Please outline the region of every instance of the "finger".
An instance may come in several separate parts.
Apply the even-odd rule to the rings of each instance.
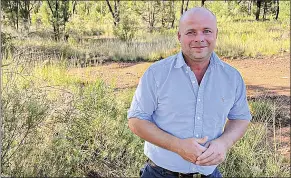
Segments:
[[[192,158],[189,157],[184,159],[195,164],[196,160],[196,158],[190,157]]]
[[[195,139],[198,143],[202,144],[206,142],[207,142],[208,138],[206,135],[205,137],[201,138],[195,138]]]
[[[208,148],[210,144],[210,142],[208,142],[203,146],[207,148]]]
[[[199,144],[197,144],[197,149],[203,153],[204,152],[208,149],[207,148]]]
[[[199,161],[200,161],[208,157],[214,153],[214,151],[210,146],[207,150],[206,148],[206,151],[200,155],[197,159]]]
[[[217,156],[215,159],[213,159],[210,161],[206,163],[201,163],[198,165],[205,166],[218,165],[219,164],[223,161],[222,160],[221,158]],[[196,163],[197,165],[197,162]]]
[[[203,165],[212,161],[218,157],[217,154],[214,153],[210,155],[204,159],[197,161],[196,160],[196,164]]]

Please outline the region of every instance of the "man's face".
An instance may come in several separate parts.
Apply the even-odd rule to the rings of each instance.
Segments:
[[[193,61],[198,62],[209,60],[212,53],[216,45],[217,33],[216,21],[214,17],[208,13],[195,12],[187,15],[180,23],[178,35],[178,38],[181,44],[182,51],[185,58],[189,60],[189,59]]]

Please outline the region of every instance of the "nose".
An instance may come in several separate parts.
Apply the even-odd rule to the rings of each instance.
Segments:
[[[197,33],[194,39],[195,42],[204,42],[205,38],[204,40],[204,35],[200,33]]]

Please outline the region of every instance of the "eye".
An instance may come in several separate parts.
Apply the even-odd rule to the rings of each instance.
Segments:
[[[212,31],[207,29],[203,31],[205,34],[212,33]]]
[[[189,31],[185,34],[188,35],[193,35],[195,33],[193,31]]]

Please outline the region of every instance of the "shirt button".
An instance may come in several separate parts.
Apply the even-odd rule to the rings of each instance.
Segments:
[[[192,83],[195,83],[195,81],[192,81]]]
[[[197,139],[199,135],[197,133],[196,135]]]
[[[188,71],[184,71],[187,73],[188,73]]]
[[[200,118],[201,117],[197,117],[198,121]]]

